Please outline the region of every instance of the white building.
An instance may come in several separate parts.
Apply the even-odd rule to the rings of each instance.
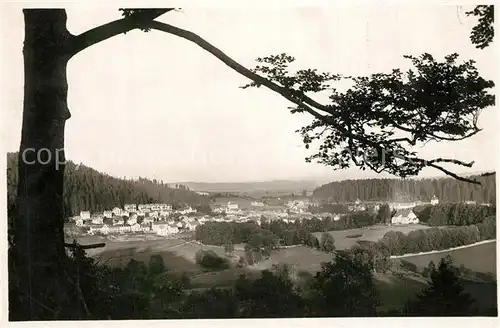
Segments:
[[[393,224],[415,224],[419,223],[419,219],[417,217],[411,209],[401,209],[396,212],[396,214],[392,217],[391,222]]]
[[[198,210],[191,208],[193,207],[187,207],[189,208],[185,209],[177,211],[177,212],[181,214],[185,214],[196,213],[197,211]]]
[[[74,220],[76,226],[83,226],[84,224],[84,222],[82,218],[80,217],[75,217]]]
[[[252,201],[251,204],[251,206],[256,207],[262,207],[266,205],[261,201]]]
[[[94,224],[103,224],[103,216],[99,215],[96,215],[92,217],[91,222]]]
[[[160,204],[160,210],[163,211],[168,211],[168,212],[172,211],[172,205],[166,204]]]
[[[141,226],[142,225],[137,224],[139,223],[135,223],[131,225],[130,224],[131,232],[139,232],[143,230]]]
[[[125,204],[124,206],[124,210],[128,212],[135,212],[136,210],[136,204]]]
[[[112,211],[113,215],[117,216],[121,216],[121,214],[122,210],[120,208],[116,207],[114,207]]]
[[[107,218],[112,218],[113,214],[113,212],[111,211],[104,211],[103,214],[104,217]]]
[[[113,220],[113,225],[123,225],[124,223],[124,219],[121,217],[114,217]]]
[[[137,224],[137,218],[135,217],[130,217],[129,219],[128,217],[127,224],[130,226]]]
[[[437,205],[439,203],[439,199],[434,195],[433,196],[431,199],[431,205]]]
[[[89,220],[91,217],[90,211],[81,211],[80,214],[80,218],[83,220]]]

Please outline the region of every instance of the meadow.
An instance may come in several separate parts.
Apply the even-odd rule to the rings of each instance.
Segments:
[[[383,225],[378,225],[360,228],[327,232],[333,236],[335,242],[335,246],[338,250],[348,249],[356,245],[358,240],[377,242],[379,240],[389,231],[399,231],[407,234],[412,231],[429,228],[429,226],[418,224],[414,224],[410,225],[395,225],[391,226]],[[321,232],[317,232],[312,234],[320,240],[323,233]]]
[[[496,276],[496,241],[491,241],[491,242],[474,245],[458,249],[447,251],[424,254],[406,256],[399,258],[412,263],[416,265],[419,271],[428,266],[429,262],[432,261],[437,265],[441,259],[449,255],[452,258],[454,265],[459,267],[462,265],[466,268],[476,272],[489,273]]]

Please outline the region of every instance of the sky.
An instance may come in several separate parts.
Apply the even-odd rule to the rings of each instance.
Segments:
[[[211,182],[259,181],[279,179],[331,179],[377,177],[376,173],[352,169],[337,172],[320,164],[306,163],[304,158],[310,154],[295,131],[312,121],[307,114],[291,114],[286,107],[292,105],[280,96],[263,88],[244,90],[238,87],[250,82],[210,54],[186,40],[158,31],[145,32],[133,31],[96,44],[73,57],[68,66],[68,104],[72,116],[66,125],[66,153],[68,159],[119,177],[149,177],[169,182],[188,181]],[[334,7],[189,8],[163,15],[159,20],[197,33],[240,63],[249,68],[255,66],[255,58],[284,52],[295,57],[297,68],[309,68],[355,76],[384,72],[409,65],[404,54],[418,55],[427,52],[440,59],[456,51],[462,60],[475,59],[482,77],[495,80],[497,70],[494,46],[479,51],[470,43],[469,34],[476,21],[464,15],[470,7],[444,6],[368,6]],[[18,150],[20,139],[23,93],[23,17],[20,5],[4,3],[2,10],[2,73],[4,92],[2,99],[2,142],[7,151]],[[419,150],[422,157],[451,157],[476,163],[471,169],[455,167],[457,172],[493,170],[496,166],[498,117],[495,107],[483,111],[479,124],[483,131],[469,140],[453,143],[428,144]],[[77,34],[120,17],[117,8],[72,5],[67,10],[69,32]],[[441,174],[434,170],[424,170],[423,176]]]

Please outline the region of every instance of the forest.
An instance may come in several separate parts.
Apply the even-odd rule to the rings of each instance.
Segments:
[[[470,179],[477,179],[482,185],[473,184],[450,178],[422,179],[365,179],[336,181],[321,186],[315,189],[313,193],[313,198],[319,201],[328,202],[353,202],[359,199],[363,201],[385,201],[389,202],[406,201],[418,201],[429,202],[433,195],[436,195],[440,202],[450,202],[455,203],[469,201],[474,201],[478,203],[496,203],[496,192],[495,177],[495,173],[478,176],[471,176]]]
[[[208,198],[191,191],[186,187],[180,186],[173,188],[162,182],[141,178],[134,180],[120,179],[98,171],[84,165],[78,165],[68,160],[66,164],[64,192],[63,197],[65,218],[76,215],[83,210],[88,210],[93,213],[111,209],[116,206],[123,208],[123,204],[132,203],[136,204],[155,203],[163,203],[172,204],[175,209],[187,205],[196,207],[209,204]],[[17,169],[18,153],[7,153],[7,182],[9,207],[13,206],[15,202],[18,179]]]

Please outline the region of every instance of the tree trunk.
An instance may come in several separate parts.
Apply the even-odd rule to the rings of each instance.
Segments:
[[[63,221],[63,202],[64,150],[64,132],[65,122],[70,116],[67,106],[67,83],[66,68],[69,57],[67,53],[67,42],[71,36],[66,27],[66,10],[56,9],[28,9],[23,11],[25,20],[24,63],[25,74],[23,120],[18,170],[19,176],[17,199],[18,213],[15,223],[14,269],[17,289],[16,295],[10,295],[18,300],[18,306],[11,315],[12,320],[36,320],[69,318],[71,303],[75,304],[71,292],[71,286],[65,270],[66,256],[64,246]]]

